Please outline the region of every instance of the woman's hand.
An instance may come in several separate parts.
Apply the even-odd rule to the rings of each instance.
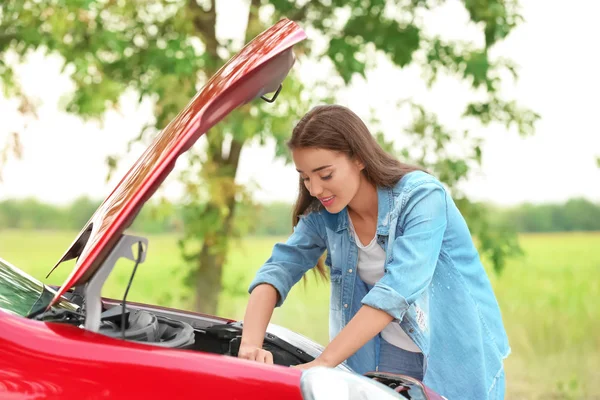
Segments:
[[[318,358],[311,362],[297,366],[297,368],[306,369],[318,366],[335,367],[351,356],[365,344],[386,327],[394,318],[384,311],[364,305],[335,338],[330,342]]]
[[[238,358],[240,358],[267,364],[273,364],[273,357],[272,353],[257,346],[249,344],[241,343],[238,353]]]
[[[240,347],[238,351],[238,358],[250,360],[268,364],[273,364],[273,355],[268,351],[262,349],[265,332],[277,301],[278,297],[278,293],[276,289],[269,284],[260,284],[252,292],[248,303],[244,319],[242,337]]]
[[[324,361],[319,358],[316,359],[308,363],[292,366],[292,368],[294,368],[302,370],[306,370],[311,368],[320,366],[329,367],[333,367],[333,365],[330,365]]]

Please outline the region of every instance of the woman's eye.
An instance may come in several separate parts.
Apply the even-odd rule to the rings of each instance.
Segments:
[[[332,174],[330,174],[328,175],[320,178],[323,180],[328,180],[332,178]]]
[[[305,177],[301,177],[301,180],[304,182],[306,182],[310,179],[306,177]]]

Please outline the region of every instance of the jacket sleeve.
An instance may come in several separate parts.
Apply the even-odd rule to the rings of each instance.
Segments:
[[[396,226],[390,226],[399,234],[388,247],[387,258],[387,264],[384,275],[367,294],[362,300],[363,304],[385,311],[397,320],[401,320],[411,304],[415,302],[431,282],[440,253],[443,239],[447,224],[447,204],[445,191],[440,184],[433,182],[426,182],[412,189],[406,196],[405,205],[402,210]]]
[[[279,292],[279,297],[276,307],[281,306],[293,285],[310,269],[314,267],[320,257],[326,249],[326,241],[319,231],[319,223],[317,214],[310,214],[305,217],[301,217],[292,234],[285,243],[277,243],[274,247],[271,256],[258,271],[249,288],[249,294],[258,285],[266,283],[271,285]]]

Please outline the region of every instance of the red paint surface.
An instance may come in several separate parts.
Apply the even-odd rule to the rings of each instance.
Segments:
[[[0,311],[0,399],[156,399],[163,398],[268,400],[273,399],[302,399],[299,387],[301,372],[295,369],[246,361],[235,358],[185,350],[167,349],[124,341],[93,333],[72,326],[34,321]]]

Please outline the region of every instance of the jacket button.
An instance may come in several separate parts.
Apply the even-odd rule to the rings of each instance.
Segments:
[[[348,269],[348,273],[352,273],[354,271],[352,269]]]
[[[348,304],[344,304],[344,307],[347,308],[348,308]]]
[[[409,330],[410,333],[413,333],[414,331],[413,327],[412,329],[411,327]]]

